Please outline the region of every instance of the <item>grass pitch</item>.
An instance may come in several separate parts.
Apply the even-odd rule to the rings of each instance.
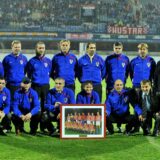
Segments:
[[[51,137],[44,135],[38,134],[35,136],[31,136],[27,134],[23,134],[19,136],[16,136],[13,128],[11,133],[6,137],[0,136],[0,160],[158,160],[160,156],[160,137],[143,136],[142,133],[136,134],[132,136],[128,136],[121,134],[116,133],[111,136],[107,136],[107,138],[102,140],[61,140],[57,137]],[[106,101],[105,100],[105,84],[103,81],[103,92],[104,90],[102,102]],[[76,94],[80,89],[80,84],[76,81]],[[127,81],[127,87],[131,86],[130,80]],[[51,88],[55,85],[51,82]],[[27,123],[26,125],[27,131],[29,128]]]

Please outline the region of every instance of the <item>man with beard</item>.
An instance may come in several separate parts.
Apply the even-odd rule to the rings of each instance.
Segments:
[[[41,111],[43,114],[44,109],[44,105],[46,96],[50,87],[49,83],[50,79],[51,67],[52,67],[51,60],[45,56],[45,46],[44,42],[38,42],[35,49],[36,51],[36,56],[30,59],[27,65],[27,72],[28,76],[32,81],[32,88],[37,91],[39,98],[41,101]],[[40,127],[41,131],[44,131],[44,127],[42,122],[41,121]]]

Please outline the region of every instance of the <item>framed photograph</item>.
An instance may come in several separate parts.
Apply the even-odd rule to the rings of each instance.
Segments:
[[[61,105],[61,124],[60,137],[65,139],[70,138],[74,139],[75,138],[87,138],[85,139],[92,138],[105,138],[106,134],[106,122],[105,109],[105,105],[99,104],[101,105],[82,105],[76,104],[74,105]]]

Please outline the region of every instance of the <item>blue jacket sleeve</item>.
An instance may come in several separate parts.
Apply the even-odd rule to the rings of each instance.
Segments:
[[[32,116],[37,114],[40,110],[40,102],[39,101],[37,92],[35,92],[37,91],[33,92],[33,104],[34,106],[32,110],[31,111]]]
[[[4,77],[4,68],[1,62],[0,63],[0,76],[3,77]]]
[[[100,100],[99,96],[97,92],[95,92],[95,104],[100,104],[101,103]]]
[[[129,70],[131,81],[133,79],[133,75],[134,69],[133,64],[134,66],[133,61],[131,61],[129,65]]]
[[[19,109],[19,100],[20,98],[18,93],[16,91],[14,95],[13,106],[13,111],[16,116],[21,117],[19,116],[23,115]]]
[[[81,95],[82,94],[78,94],[76,100],[76,104],[84,104],[83,99]]]
[[[129,58],[127,56],[127,61],[126,72],[126,76],[125,74],[127,80],[127,78],[128,78],[130,70],[129,68],[130,68]]]
[[[137,103],[134,107],[135,112],[139,115],[142,115],[142,110]]]
[[[111,104],[109,96],[106,101],[106,110],[107,116],[110,116],[111,112]]]
[[[102,79],[104,79],[106,75],[106,72],[105,63],[103,59],[101,59],[101,69]]]
[[[5,114],[6,116],[10,111],[10,91],[8,89],[6,92],[6,96],[5,107],[3,111]]]
[[[51,93],[48,93],[46,98],[46,102],[44,108],[46,109],[44,110],[50,111],[54,111],[55,107],[54,105],[56,101],[56,99],[53,100]]]
[[[55,67],[56,69],[56,56],[54,56],[52,60],[52,65],[51,74],[50,74],[52,79],[54,80],[55,78],[56,72]]]
[[[76,104],[74,93],[71,89],[69,92],[69,95],[70,99],[69,100],[69,104]]]

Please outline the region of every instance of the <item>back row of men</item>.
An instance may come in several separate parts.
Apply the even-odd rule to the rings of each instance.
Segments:
[[[91,42],[87,44],[86,54],[78,60],[74,54],[70,50],[70,40],[60,40],[60,47],[61,51],[53,57],[52,61],[45,56],[45,44],[42,42],[38,42],[35,48],[36,52],[36,56],[27,61],[27,59],[21,52],[21,41],[13,41],[11,46],[12,48],[12,53],[6,56],[3,61],[0,65],[0,75],[5,77],[6,83],[6,87],[10,90],[11,94],[11,102],[13,101],[16,90],[20,88],[22,81],[26,73],[32,82],[32,88],[37,91],[39,98],[41,101],[41,110],[43,113],[44,109],[45,98],[49,90],[49,81],[50,77],[54,79],[61,76],[65,81],[65,87],[75,90],[75,78],[77,77],[82,84],[87,81],[91,81],[93,85],[95,91],[97,91],[101,101],[102,95],[102,88],[101,81],[105,78],[106,80],[108,93],[113,89],[115,81],[119,79],[125,84],[129,73],[133,84],[133,87],[137,89],[140,88],[140,82],[145,79],[153,82],[157,93],[160,87],[158,82],[160,81],[159,72],[159,61],[156,68],[156,63],[152,57],[148,55],[148,45],[144,43],[138,44],[139,55],[130,62],[128,57],[122,53],[123,46],[120,42],[116,42],[113,46],[114,53],[108,56],[104,62],[103,58],[96,53],[96,44]],[[41,131],[45,128],[41,125]]]

